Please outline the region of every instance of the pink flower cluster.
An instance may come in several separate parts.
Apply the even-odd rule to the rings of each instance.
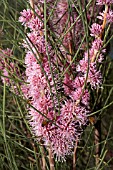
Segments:
[[[11,86],[12,80],[11,81],[12,73],[14,73],[15,72],[17,76],[18,72],[18,68],[15,67],[13,62],[10,61],[10,58],[12,54],[12,51],[11,50],[7,48],[6,50],[0,50],[0,70],[2,73],[2,74],[1,78],[4,84],[5,82],[7,86]],[[13,83],[14,85],[14,82]]]
[[[50,57],[51,63],[52,72],[51,74],[50,65],[46,52],[46,48],[44,36],[43,14],[35,6],[35,10],[38,16],[34,15],[29,10],[23,10],[19,19],[20,22],[25,25],[25,27],[30,29],[30,32],[27,33],[27,37],[24,41],[23,45],[26,49],[26,55],[25,59],[26,69],[26,73],[27,81],[28,85],[22,85],[22,90],[24,95],[27,99],[31,98],[31,104],[35,109],[31,107],[29,109],[29,121],[32,128],[33,133],[34,133],[38,140],[42,139],[47,147],[50,143],[54,156],[55,154],[58,160],[65,159],[65,156],[71,154],[76,140],[80,137],[82,131],[82,127],[87,124],[87,115],[90,109],[89,104],[90,95],[87,89],[82,93],[82,88],[85,79],[82,77],[71,78],[69,74],[65,73],[63,81],[59,80],[58,72],[55,66],[55,62],[58,60],[56,54],[55,56],[51,46],[48,41],[48,49]],[[59,71],[62,72],[64,67],[61,61],[59,59]],[[81,104],[76,105],[76,100],[77,102],[82,94]],[[62,6],[66,12],[68,7],[66,0],[66,5]],[[28,17],[27,11],[31,14],[29,18]],[[60,24],[61,29],[63,29],[63,24]],[[65,20],[66,15],[62,19]],[[45,73],[48,77],[46,79]],[[58,3],[58,8],[60,8],[59,5]],[[32,51],[30,50],[32,46]],[[38,62],[41,61],[41,64]]]
[[[76,46],[72,48],[72,43],[74,38],[76,38],[72,36],[75,35],[77,40],[80,41],[79,35],[83,36],[82,35],[82,31],[79,31],[82,24],[80,18],[74,25],[72,20],[76,20],[78,15],[76,9],[72,4],[72,15],[69,15],[68,6],[68,0],[61,0],[57,3],[56,8],[54,5],[55,12],[46,25],[51,29],[47,31],[47,37],[50,41],[46,42],[45,37],[44,19],[43,6],[44,1],[40,0],[34,8],[35,12],[30,9],[23,10],[20,14],[19,20],[22,24],[28,30],[26,37],[23,42],[23,46],[26,51],[25,61],[26,69],[25,73],[26,77],[24,77],[27,84],[21,84],[21,88],[24,96],[28,101],[29,99],[32,106],[28,106],[28,116],[30,125],[35,136],[38,141],[40,140],[43,141],[45,146],[51,145],[52,153],[56,156],[58,160],[65,160],[65,156],[72,154],[73,148],[75,144],[76,140],[79,140],[84,126],[87,125],[88,119],[88,115],[90,111],[90,98],[89,87],[92,91],[102,85],[102,77],[101,72],[98,68],[96,64],[102,62],[106,50],[102,48],[103,46],[102,36],[105,25],[96,23],[93,23],[90,29],[90,34],[93,40],[90,46],[89,50],[85,51],[82,59],[75,65],[76,63],[71,64],[68,70],[64,75],[60,77],[63,71],[64,72],[71,62],[74,50],[78,48],[78,44],[76,42]],[[103,11],[98,18],[102,20],[105,24],[113,21],[113,13],[108,7],[113,1],[105,0],[97,0],[97,5],[107,5],[107,10]],[[14,64],[10,62],[7,67],[7,59],[5,56],[3,60],[1,57],[1,63],[0,68],[5,76],[9,75],[6,68],[12,72],[14,71]],[[56,44],[55,48],[58,48],[57,53],[53,47],[53,38],[50,30],[52,30],[55,34],[62,42]],[[65,31],[66,26],[68,31],[69,27],[73,24],[73,29],[66,34],[65,35]],[[1,55],[10,55],[10,51],[8,50],[6,51],[2,51]],[[52,2],[48,0],[47,13],[49,16],[49,6]],[[9,84],[9,79],[3,77],[3,81],[7,81]],[[65,25],[67,21],[69,17],[69,21],[67,25]],[[54,38],[57,43],[57,38],[54,37]],[[65,57],[63,61],[61,56]]]
[[[27,37],[24,41],[23,45],[26,49],[26,55],[25,59],[26,69],[26,76],[28,85],[23,85],[22,90],[24,94],[27,99],[32,99],[31,102],[32,107],[29,108],[29,121],[33,132],[38,140],[43,140],[46,147],[51,143],[52,152],[59,159],[65,159],[65,156],[72,154],[72,150],[75,144],[75,141],[79,139],[82,132],[83,127],[87,124],[88,119],[87,116],[90,111],[90,96],[89,91],[84,84],[90,85],[91,89],[95,89],[101,85],[102,81],[101,71],[97,69],[97,63],[102,62],[104,54],[106,50],[102,49],[103,43],[102,38],[103,30],[103,26],[97,23],[93,23],[90,29],[91,33],[90,35],[95,38],[91,45],[90,49],[84,53],[84,57],[80,60],[78,65],[76,67],[74,64],[69,68],[68,73],[65,73],[63,79],[59,81],[59,75],[65,70],[69,63],[69,57],[67,54],[66,58],[67,60],[65,66],[64,65],[54,52],[50,43],[46,44],[45,42],[44,33],[44,17],[42,12],[35,6],[35,11],[37,15],[33,13],[30,9],[24,10],[21,13],[19,20],[23,24],[30,30],[27,34]],[[55,32],[57,32],[56,36],[60,37],[64,29],[65,22],[69,16],[68,13],[68,2],[60,0],[57,5],[54,17],[56,17],[49,21],[50,28]],[[62,42],[63,46],[69,49],[69,44],[71,43],[72,39],[71,35],[74,30],[70,33],[66,34]],[[101,1],[97,0],[97,5],[107,5],[111,4],[111,1]],[[106,16],[102,15],[102,20],[106,20],[111,21],[111,19],[108,19],[109,14],[108,9]],[[59,26],[58,32],[54,26],[56,21]],[[56,61],[58,61],[59,72],[55,65]],[[76,20],[77,14],[73,12],[74,19]],[[79,29],[80,20],[76,23]],[[46,45],[48,46],[48,52],[46,52]],[[66,56],[65,48],[64,47],[63,51]],[[49,62],[48,58],[48,54],[49,52],[50,60]],[[72,17],[70,17],[70,22],[72,22]],[[66,26],[69,28],[70,24]],[[49,9],[47,9],[47,10],[49,14]],[[50,39],[50,35],[48,34],[48,35]],[[61,52],[63,50],[60,48]],[[76,76],[73,73],[75,72]]]

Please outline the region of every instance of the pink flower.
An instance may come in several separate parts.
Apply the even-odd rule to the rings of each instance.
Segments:
[[[64,159],[65,161],[65,156],[68,155],[70,155],[72,152],[72,148],[73,150],[74,143],[77,138],[78,140],[80,136],[82,131],[82,125],[86,125],[87,121],[87,115],[86,117],[87,112],[85,108],[78,106],[76,108],[74,103],[70,101],[66,101],[64,105],[62,106],[61,113],[59,117],[56,122],[57,124],[61,128],[53,128],[53,129],[50,133],[51,138],[50,139],[52,147],[53,153],[56,154],[57,159],[60,160]],[[79,127],[78,125],[79,123]],[[48,134],[49,136],[49,133]]]
[[[33,18],[32,19],[29,23],[28,26],[31,30],[38,31],[42,29],[43,29],[43,22],[41,21],[42,20],[37,17]]]
[[[73,87],[76,88],[80,88],[81,87],[82,88],[84,84],[85,78],[83,77],[77,76],[73,81]]]
[[[97,0],[97,3],[95,4],[100,5],[105,5],[105,4],[109,5],[113,3],[113,0]]]
[[[113,21],[113,11],[109,9],[106,16],[106,22],[108,23],[112,23]],[[99,13],[100,15],[98,17],[101,21],[102,19],[103,21],[105,12],[105,11]]]
[[[104,42],[99,38],[98,38],[94,40],[92,44],[92,49],[94,49],[98,51],[102,48],[102,43]]]
[[[73,86],[71,78],[69,75],[69,74],[66,73],[64,79],[63,83],[65,83],[63,85],[65,94],[69,95],[73,89]]]
[[[32,65],[35,61],[36,63],[36,59],[34,55],[31,51],[28,51],[25,58],[25,64],[28,65]]]
[[[107,22],[112,23],[113,21],[113,11],[111,10],[109,10],[107,14]]]
[[[93,62],[89,63],[89,71],[88,68],[88,60],[85,61],[84,57],[81,61],[80,59],[79,65],[77,65],[77,72],[82,72],[84,75],[84,79],[86,79],[87,71],[88,73],[88,78],[87,82],[89,82],[90,83],[92,88],[96,88],[96,87],[101,85],[101,81],[102,79],[100,71],[97,71],[96,64],[97,63]],[[95,44],[96,44],[94,41],[94,45],[97,49],[99,49],[99,44],[97,47]],[[97,40],[96,42],[98,42]]]
[[[52,3],[54,1],[52,0],[46,0],[46,3]],[[39,3],[44,3],[44,0],[38,0]]]
[[[84,60],[86,59],[84,57],[83,59],[79,61],[79,63],[76,68],[76,71],[79,72],[83,72],[83,73],[87,71],[88,67],[88,60]]]
[[[91,32],[91,34],[89,35],[97,37],[101,35],[100,34],[102,33],[102,26],[96,23],[93,23],[90,30]]]
[[[5,56],[8,57],[9,55],[9,58],[12,54],[12,50],[8,48],[5,50],[1,50],[2,54],[3,52],[4,58]]]
[[[89,106],[89,103],[90,97],[89,93],[87,89],[83,91],[82,88],[78,87],[80,88],[78,88],[74,91],[72,91],[70,95],[73,100],[77,101],[81,99],[82,104],[86,105],[84,106]]]
[[[25,39],[27,40],[24,40],[23,46],[28,49],[29,52],[31,49],[31,47],[34,52],[35,53],[37,53],[35,47],[33,46],[36,46],[39,53],[46,53],[46,51],[45,40],[43,36],[40,36],[38,32],[32,31],[34,32],[31,32],[27,34],[28,38]]]
[[[3,82],[3,83],[6,83],[7,85],[10,85],[10,79],[9,79],[9,74],[8,74],[8,71],[5,68],[3,69],[3,76],[1,78]],[[4,76],[4,77],[3,76]]]
[[[25,10],[25,8],[21,13],[20,11],[21,16],[19,18],[19,22],[22,22],[22,24],[25,24],[31,20],[32,16],[32,11],[29,9]]]
[[[102,72],[98,71],[97,72],[96,65],[95,63],[91,63],[90,65],[90,69],[88,75],[88,81],[91,85],[92,88],[97,89],[95,88],[100,87],[100,86],[102,82],[102,78],[101,73]]]
[[[22,93],[24,94],[25,98],[29,98],[28,94],[29,90],[29,89],[28,85],[24,84],[22,84],[21,87]]]
[[[8,48],[5,50],[0,50],[0,71],[1,71],[3,76],[1,76],[1,78],[4,84],[5,82],[7,86],[14,87],[10,89],[13,90],[15,87],[14,81],[10,78],[13,77],[13,74],[19,77],[20,77],[20,73],[16,64],[16,61],[15,63],[10,61],[10,58],[12,54],[12,50]],[[16,89],[15,90],[16,92]]]

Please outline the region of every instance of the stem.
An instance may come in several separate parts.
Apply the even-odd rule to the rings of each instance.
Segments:
[[[88,58],[88,66],[85,78],[85,80],[84,84],[82,88],[82,93],[79,99],[76,101],[75,106],[75,107],[78,106],[78,105],[80,102],[84,93],[85,88],[87,84],[88,75],[89,71],[90,62],[89,53],[89,40],[88,36],[89,38],[88,24],[86,13],[87,13],[86,8],[85,9],[84,8],[85,12],[84,14],[82,10],[82,5],[80,0],[79,0],[79,4],[81,13],[82,23],[83,21],[84,30],[86,33],[86,40],[87,44]]]
[[[95,161],[96,167],[99,163],[99,150],[100,152],[99,143],[99,136],[100,138],[99,132],[97,128],[96,127],[94,132],[95,142]]]
[[[76,170],[76,153],[78,141],[78,140],[77,138],[75,145],[73,155],[73,170]]]
[[[103,31],[106,25],[107,15],[108,9],[108,5],[105,5],[105,10],[103,22],[102,27],[102,29]]]
[[[55,170],[54,163],[54,159],[52,153],[51,146],[49,146],[48,150],[49,154],[49,158],[50,170]]]
[[[108,5],[105,5],[105,11],[102,25],[102,31],[99,37],[97,37],[101,39],[102,37],[102,35],[106,25],[107,15],[108,9]],[[92,58],[91,62],[94,62],[96,57],[98,53],[98,51],[96,49]]]
[[[46,162],[45,157],[44,148],[45,147],[41,146],[42,158],[42,170],[46,170]]]
[[[29,0],[30,5],[34,10],[34,0]]]
[[[95,136],[95,160],[96,168],[98,166],[100,157],[99,153],[100,151],[100,146],[99,145],[101,132],[99,132],[99,128],[97,128],[99,127],[95,128],[95,133],[94,131],[95,135],[94,138]],[[101,40],[102,36],[102,35],[106,25],[107,15],[108,9],[108,5],[105,5],[105,9],[103,21],[102,26],[102,31],[99,37]],[[91,62],[94,62],[98,52],[97,50],[94,55],[94,57],[93,57]]]
[[[30,5],[33,10],[34,10],[34,0],[29,0]],[[34,18],[34,11],[32,11],[33,15]]]

